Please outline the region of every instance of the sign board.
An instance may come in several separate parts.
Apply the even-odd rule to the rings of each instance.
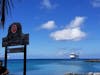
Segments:
[[[24,52],[24,47],[19,47],[21,48],[10,48],[6,51],[9,53],[15,53]]]
[[[21,23],[15,23],[11,24],[11,26],[9,28],[7,37],[4,37],[2,40],[2,45],[3,47],[10,46],[23,45],[29,44],[29,34],[23,34],[22,32],[22,28],[20,24]]]
[[[8,46],[12,46],[21,45],[29,44],[29,34],[24,34],[19,38],[15,37],[17,38],[13,39],[9,40],[7,37],[3,38],[2,46],[4,47]]]

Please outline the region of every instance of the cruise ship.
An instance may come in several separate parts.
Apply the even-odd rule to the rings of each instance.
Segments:
[[[79,58],[79,55],[75,53],[70,53],[69,57],[72,59],[76,59]]]

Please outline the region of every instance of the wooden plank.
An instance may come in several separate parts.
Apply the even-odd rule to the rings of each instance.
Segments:
[[[24,48],[22,47],[18,48],[9,48],[7,52],[10,53],[17,53],[24,52]]]
[[[29,44],[29,34],[21,34],[23,35],[19,38],[10,39],[9,41],[8,37],[4,37],[2,40],[2,47],[11,46],[23,45],[27,44],[25,45]]]

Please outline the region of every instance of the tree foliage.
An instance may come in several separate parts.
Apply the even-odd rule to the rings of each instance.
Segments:
[[[13,8],[13,1],[11,0],[0,0],[0,18],[1,18],[0,22],[0,26],[3,28],[4,28],[5,22],[8,14],[11,13],[11,9]]]

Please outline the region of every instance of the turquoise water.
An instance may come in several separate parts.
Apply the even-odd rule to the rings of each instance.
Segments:
[[[54,60],[50,59],[42,59],[38,60],[40,59],[36,60],[37,59],[31,60],[33,59],[28,59],[27,62],[27,75],[63,75],[67,72],[83,73],[92,72],[100,72],[100,63],[96,62],[91,62],[93,63],[89,62],[84,62],[84,60],[67,60],[63,59],[65,60],[61,59],[62,60],[58,59]],[[9,60],[8,63],[8,68],[11,74],[12,75],[22,75],[23,73],[23,60]]]

